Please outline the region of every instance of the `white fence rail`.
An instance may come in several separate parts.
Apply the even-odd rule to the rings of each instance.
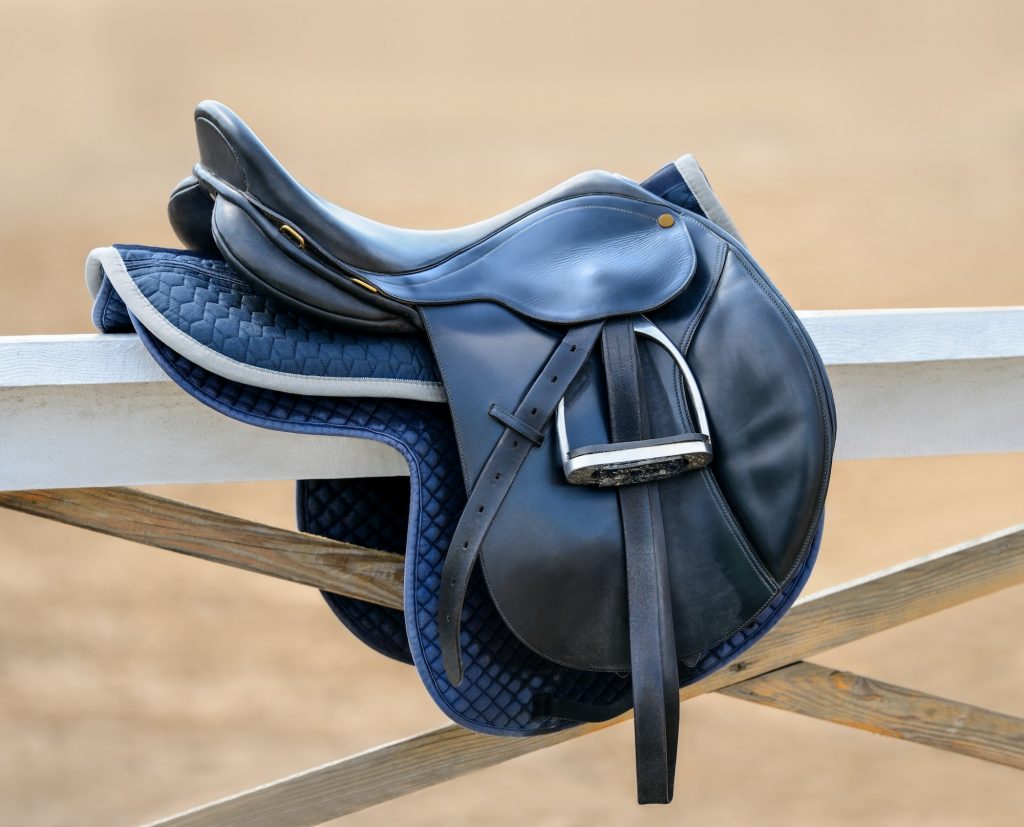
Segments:
[[[390,475],[406,473],[404,463],[394,450],[370,441],[278,433],[237,423],[202,406],[171,384],[133,335],[0,336],[0,490],[238,480]],[[1024,308],[805,312],[801,315],[828,366],[839,415],[837,458],[848,459],[1017,451],[1024,450]]]

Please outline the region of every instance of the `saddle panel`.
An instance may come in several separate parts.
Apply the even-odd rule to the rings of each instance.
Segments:
[[[292,305],[296,311],[336,326],[384,334],[416,332],[420,326],[416,313],[410,308],[372,292],[314,260],[308,261],[297,260],[297,249],[284,238],[273,225],[258,213],[247,211],[226,197],[218,197],[210,218],[213,240],[223,257],[238,270],[269,293]]]
[[[168,218],[176,234],[186,248],[208,255],[218,256],[218,248],[214,239],[211,226],[214,202],[195,176],[190,175],[181,181],[173,190],[168,201]]]

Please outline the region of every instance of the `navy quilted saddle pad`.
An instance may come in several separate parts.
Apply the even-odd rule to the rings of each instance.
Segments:
[[[499,613],[478,571],[467,592],[461,632],[466,656],[465,679],[456,687],[448,681],[438,645],[438,582],[454,529],[467,497],[450,415],[429,346],[416,336],[348,332],[302,317],[240,275],[225,260],[207,254],[131,245],[95,249],[87,262],[87,280],[94,299],[93,321],[102,333],[135,332],[156,361],[185,392],[223,414],[252,425],[291,432],[348,436],[382,441],[399,451],[408,464],[408,477],[392,478],[305,480],[297,483],[297,523],[301,530],[394,553],[406,560],[403,612],[332,594],[324,595],[332,611],[351,632],[380,653],[414,665],[433,700],[455,722],[483,733],[526,735],[555,731],[577,722],[549,714],[552,707],[597,706],[612,710],[630,707],[630,676],[568,668],[538,655],[515,636]],[[680,684],[689,684],[723,666],[763,636],[795,600],[812,568],[820,542],[820,528],[799,570],[747,626],[679,667]],[[705,219],[708,193],[701,199],[668,168],[644,184],[681,208]]]

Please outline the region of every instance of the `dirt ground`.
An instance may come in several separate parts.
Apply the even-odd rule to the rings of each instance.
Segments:
[[[165,196],[194,160],[190,108],[203,97],[219,98],[244,114],[297,176],[331,199],[390,223],[422,227],[457,225],[497,212],[585,168],[603,167],[639,178],[685,151],[696,154],[761,262],[798,309],[1024,304],[1020,227],[1024,226],[1024,13],[1017,3],[702,4],[662,3],[177,3],[162,12],[140,2],[7,2],[0,7],[0,158],[0,335],[89,331],[89,304],[80,273],[88,248],[117,241],[174,244],[164,214]],[[351,638],[311,590],[12,514],[0,512],[0,825],[131,825],[443,723],[411,669],[386,661]],[[670,808],[639,808],[633,803],[631,730],[626,725],[360,813],[352,824],[542,825],[1018,825],[1024,808],[1024,775],[1009,769],[714,696],[683,706],[677,802]],[[809,592],[1024,520],[1024,463],[1020,455],[838,463],[831,492],[825,543]],[[1018,588],[827,654],[819,662],[1024,716],[1024,647]],[[290,486],[282,484],[177,487],[160,492],[280,525],[292,525]]]

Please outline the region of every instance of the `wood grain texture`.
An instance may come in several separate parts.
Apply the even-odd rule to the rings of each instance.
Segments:
[[[1010,586],[1024,582],[1024,526],[1019,526],[814,595],[802,600],[773,631],[734,664],[679,692],[682,700],[725,688],[796,662],[814,654]],[[288,827],[316,824],[584,734],[629,718],[629,713],[605,724],[585,725],[554,735],[525,738],[504,738],[460,731],[457,727],[446,727],[300,773],[160,821],[160,827],[233,827],[237,825],[270,825]]]
[[[450,725],[374,748],[359,754],[320,766],[154,823],[150,827],[277,827],[319,824],[429,787],[608,726],[615,722],[601,724],[586,724],[576,729],[527,738],[507,738],[473,732],[454,725]]]
[[[872,679],[806,662],[800,662],[718,690],[729,696],[867,731],[876,734],[908,741],[1017,768],[1024,769],[1024,719]]]
[[[276,528],[128,488],[95,488],[12,492],[0,492],[0,506],[137,542],[351,596],[394,608],[402,608],[403,558],[381,551],[343,543],[310,534]]]

